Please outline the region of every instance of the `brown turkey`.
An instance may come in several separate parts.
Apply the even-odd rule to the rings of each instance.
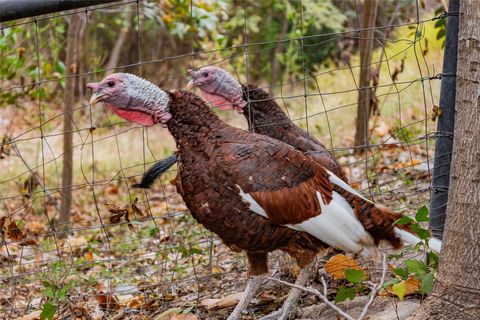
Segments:
[[[244,295],[228,319],[239,319],[242,311],[260,287],[263,277],[268,271],[267,254],[279,248],[295,258],[300,269],[309,266],[319,249],[329,246],[348,252],[358,253],[368,257],[376,254],[376,246],[382,240],[388,240],[396,249],[404,243],[415,244],[421,240],[405,226],[397,226],[393,224],[401,215],[376,206],[335,175],[301,152],[278,140],[266,136],[232,127],[219,119],[201,98],[188,91],[164,91],[151,83],[134,75],[123,73],[108,75],[101,83],[91,83],[87,85],[93,92],[90,103],[104,102],[107,107],[122,118],[147,126],[158,124],[167,127],[175,139],[181,161],[178,168],[177,188],[194,218],[208,229],[214,232],[233,250],[245,250],[249,261],[249,279]],[[442,242],[432,238],[429,246],[438,253]]]
[[[244,115],[248,123],[249,130],[280,140],[303,152],[346,182],[348,181],[344,172],[334,157],[321,142],[294,124],[270,95],[262,89],[254,85],[242,85],[236,81],[234,77],[223,69],[208,65],[197,70],[188,70],[192,78],[188,85],[189,88],[198,87],[201,91],[203,97],[213,106],[223,110],[235,110]],[[175,154],[165,159],[157,162],[143,175],[141,183],[134,186],[142,188],[149,188],[154,181],[178,160]]]
[[[284,142],[305,153],[314,160],[335,174],[346,182],[348,182],[344,172],[334,157],[321,142],[293,123],[287,115],[270,95],[265,91],[257,86],[252,84],[246,85],[241,85],[233,76],[223,69],[212,66],[208,66],[195,70],[188,70],[192,78],[188,85],[188,88],[197,87],[201,90],[202,95],[212,106],[217,107],[222,110],[235,110],[244,115],[248,123],[249,130],[271,137]]]

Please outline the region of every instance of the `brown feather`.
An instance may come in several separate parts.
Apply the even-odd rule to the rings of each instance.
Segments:
[[[251,275],[264,274],[267,269],[266,253],[278,249],[283,250],[296,259],[300,267],[304,267],[313,260],[317,252],[326,246],[323,242],[308,234],[279,225],[249,210],[248,204],[242,201],[236,185],[240,185],[245,192],[249,193],[264,190],[273,191],[296,186],[316,176],[316,172],[314,162],[301,153],[279,141],[260,135],[231,127],[219,120],[203,101],[192,93],[177,91],[170,94],[170,111],[173,117],[167,124],[177,143],[178,153],[182,160],[179,164],[178,171],[177,188],[194,218],[208,229],[215,233],[233,250],[247,250]]]
[[[252,197],[258,202],[268,215],[269,219],[272,223],[284,225],[287,224],[295,224],[300,223],[320,214],[321,210],[320,204],[317,197],[317,190],[321,195],[324,203],[328,204],[332,199],[332,185],[328,178],[328,173],[323,167],[319,167],[312,178],[302,182],[295,186],[272,191],[259,191],[251,193]]]
[[[248,122],[250,130],[276,139],[284,142],[301,151],[318,163],[336,175],[344,181],[348,183],[347,177],[339,164],[334,157],[321,142],[294,124],[270,95],[265,91],[254,85],[243,85],[244,95],[244,99],[249,102],[244,111],[244,115]]]

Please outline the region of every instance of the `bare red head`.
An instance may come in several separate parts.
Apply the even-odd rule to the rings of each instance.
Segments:
[[[115,73],[108,76],[99,83],[91,83],[87,84],[88,88],[92,89],[93,94],[89,102],[92,106],[99,102],[104,102],[106,106],[119,116],[129,121],[148,126],[158,123],[165,124],[171,117],[168,109],[169,97],[167,93],[150,82],[132,74],[124,73]]]
[[[189,73],[192,78],[187,87],[198,87],[201,91],[203,97],[215,107],[217,107],[223,110],[236,110],[241,113],[246,105],[246,103],[243,98],[243,90],[241,85],[233,76],[223,69],[212,66],[208,66],[195,70],[189,70]]]

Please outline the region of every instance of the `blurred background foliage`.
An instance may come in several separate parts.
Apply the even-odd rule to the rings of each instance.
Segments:
[[[248,74],[248,81],[271,84],[291,81],[306,72],[315,72],[319,67],[348,62],[358,46],[352,32],[340,37],[338,33],[357,28],[362,10],[362,1],[348,0],[324,0],[320,1],[276,0],[267,1],[247,0],[196,0],[192,2],[184,0],[155,0],[126,5],[79,13],[81,23],[74,26],[78,31],[78,60],[76,64],[68,67],[72,72],[80,74],[123,66],[128,66],[117,70],[140,73],[148,78],[153,78],[166,87],[178,87],[184,84],[185,78],[176,76],[185,73],[186,67],[227,60],[233,69],[239,74]],[[0,106],[22,103],[19,97],[26,96],[30,99],[40,98],[44,101],[50,101],[60,94],[64,81],[48,81],[65,76],[66,32],[73,17],[69,15],[22,25],[18,21],[2,24],[0,43],[0,73],[2,89],[0,96]],[[416,2],[412,0],[385,0],[380,7],[376,25],[385,26],[416,20]],[[83,88],[86,80],[79,77],[76,92],[79,101],[84,101]],[[385,38],[386,29],[378,29],[376,36],[380,40]],[[433,1],[432,9],[442,8],[441,1]],[[439,23],[439,38],[444,34],[444,24]],[[185,64],[171,57],[184,55]],[[47,85],[36,86],[37,81],[47,81]],[[138,61],[147,62],[139,67]],[[281,41],[285,39],[296,39],[293,41]],[[198,53],[192,58],[191,52]]]

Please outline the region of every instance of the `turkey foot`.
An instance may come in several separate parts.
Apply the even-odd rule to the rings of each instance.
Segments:
[[[227,319],[228,320],[237,320],[241,319],[242,312],[248,305],[251,300],[257,293],[263,281],[264,276],[251,276],[248,281],[247,286],[244,292],[242,297],[238,303],[233,311]]]
[[[301,290],[296,288],[292,288],[289,292],[288,296],[283,305],[282,308],[270,314],[259,319],[262,320],[267,320],[274,319],[287,320],[292,310],[297,304],[301,294]],[[300,271],[294,284],[300,286],[305,286],[308,280],[309,280],[315,269],[315,260],[308,265]]]

